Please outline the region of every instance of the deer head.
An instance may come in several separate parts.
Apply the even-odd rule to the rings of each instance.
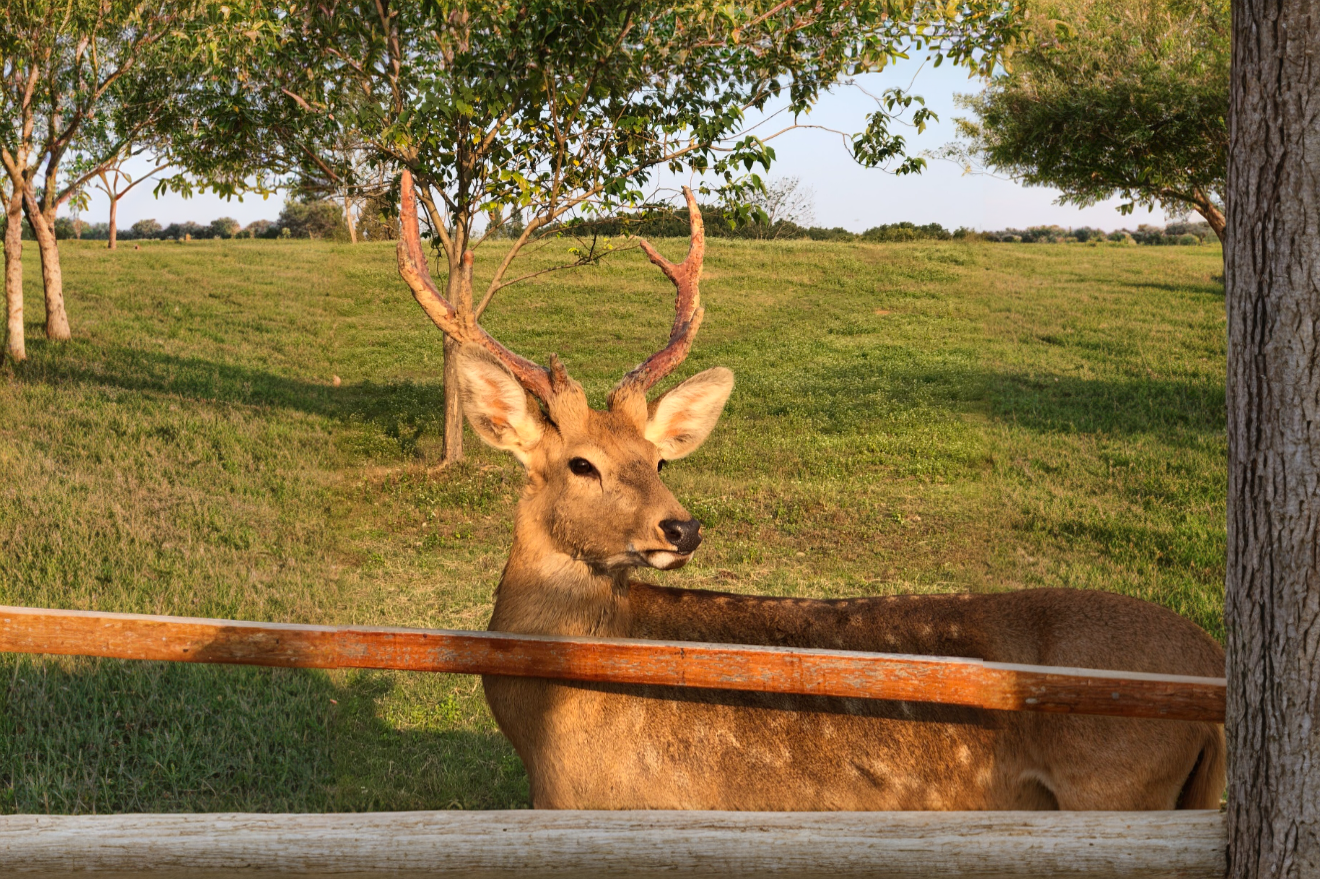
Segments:
[[[400,272],[429,316],[446,333],[463,343],[459,356],[464,408],[476,433],[489,445],[512,453],[524,466],[530,479],[518,509],[518,538],[548,542],[544,549],[585,563],[595,571],[617,575],[632,567],[677,568],[686,563],[701,541],[700,526],[659,479],[664,462],[681,458],[696,450],[712,430],[733,387],[733,374],[717,367],[695,375],[649,403],[646,393],[684,361],[705,312],[700,305],[699,282],[704,252],[704,229],[692,191],[684,189],[690,213],[691,239],[688,256],[680,265],[667,261],[645,240],[639,246],[677,287],[676,315],[668,344],[626,375],[610,393],[606,410],[592,410],[582,389],[553,355],[548,369],[514,354],[444,300],[430,279],[419,235],[410,175],[405,170],[401,190],[401,239],[398,249]]]

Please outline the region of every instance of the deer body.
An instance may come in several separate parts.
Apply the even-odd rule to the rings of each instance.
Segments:
[[[535,807],[590,809],[645,808],[726,810],[1063,809],[1128,809],[1217,808],[1223,773],[1222,731],[1209,724],[989,711],[921,704],[488,677],[483,681],[494,715],[527,766]],[[827,601],[769,598],[660,587],[597,576],[569,559],[523,559],[518,539],[498,593],[491,629],[528,633],[700,641],[974,657],[994,661],[1214,676],[1223,674],[1222,649],[1195,625],[1163,608],[1113,594],[1067,590],[1034,590],[1002,594],[904,596]],[[543,595],[573,595],[550,609]]]
[[[511,555],[498,588],[491,629],[519,633],[700,641],[971,657],[992,661],[1210,676],[1223,674],[1223,652],[1194,624],[1156,605],[1105,593],[1061,589],[957,596],[907,596],[829,601],[770,598],[656,587],[633,581],[636,568],[678,569],[701,543],[700,527],[660,481],[659,468],[696,450],[712,430],[733,387],[732,372],[717,368],[697,374],[648,403],[647,390],[680,364],[702,319],[698,286],[704,242],[699,209],[688,191],[693,243],[683,264],[669,263],[643,241],[642,248],[678,288],[674,326],[667,346],[624,377],[603,411],[591,409],[581,388],[554,358],[548,370],[509,352],[477,326],[460,322],[430,281],[418,235],[411,181],[405,171],[401,188],[400,270],[424,308],[445,332],[465,343],[459,352],[464,408],[481,439],[516,456],[529,475],[518,509]],[[536,807],[788,810],[965,809],[1132,809],[1215,808],[1225,782],[1223,727],[1199,723],[989,711],[925,704],[488,677],[483,681],[493,714],[527,766]]]

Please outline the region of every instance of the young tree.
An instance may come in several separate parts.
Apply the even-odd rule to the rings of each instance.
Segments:
[[[124,167],[128,161],[146,151],[145,147],[128,146],[110,160],[98,167],[95,171],[97,180],[94,185],[108,196],[109,202],[108,233],[108,249],[117,249],[117,216],[118,202],[134,188],[167,168],[167,164],[161,163],[151,170],[134,178]]]
[[[1315,61],[1320,29],[1313,0],[1240,0],[1235,12],[1228,182],[1228,234],[1225,261],[1228,332],[1228,550],[1226,606],[1229,750],[1228,875],[1232,879],[1297,879],[1320,876],[1320,291],[1320,157],[1314,106],[1320,98],[1320,66]]]
[[[1122,210],[1159,205],[1180,215],[1190,209],[1200,213],[1222,241],[1224,236],[1223,196],[1228,143],[1229,0],[1046,0],[1032,14],[1034,40],[1012,58],[1012,69],[993,78],[983,93],[959,99],[976,116],[956,121],[963,143],[947,147],[942,154],[969,166],[980,164],[1029,184],[1060,188],[1061,202],[1087,206],[1117,195],[1129,200]]]
[[[99,168],[112,160],[169,106],[173,87],[183,81],[182,59],[164,43],[205,4],[202,0],[167,0],[145,4],[135,0],[13,0],[0,6],[0,89],[5,118],[0,123],[0,157],[9,180],[9,202],[17,195],[39,245],[45,294],[47,338],[70,338],[54,224],[58,208],[85,187]],[[7,290],[7,301],[21,310],[21,291]],[[21,283],[21,265],[6,273],[7,283]],[[70,159],[81,172],[61,178]],[[21,342],[9,352],[17,360]],[[22,222],[15,212],[6,222]],[[18,250],[6,260],[22,258]],[[16,326],[11,311],[9,332]]]
[[[352,167],[333,163],[334,145],[349,131],[377,166],[410,171],[442,257],[445,294],[465,321],[477,321],[500,289],[539,273],[512,275],[517,254],[556,232],[565,218],[604,213],[646,201],[645,187],[658,169],[712,174],[728,189],[759,182],[742,175],[774,158],[769,139],[744,130],[744,114],[784,96],[793,120],[842,77],[879,68],[913,46],[988,72],[1017,32],[1008,0],[972,0],[951,4],[922,0],[862,0],[824,4],[809,0],[761,0],[735,5],[702,0],[522,0],[392,3],[387,0],[250,0],[243,26],[206,32],[227,68],[239,70],[241,88],[199,89],[191,115],[207,123],[171,132],[173,157],[200,175],[239,188],[264,171],[355,181]],[[473,278],[471,253],[502,230],[484,216],[509,217],[517,210],[525,223],[487,278]],[[462,420],[452,339],[446,341],[445,463],[461,458]],[[877,162],[901,156],[901,142],[881,118],[856,140],[857,153]],[[606,249],[586,245],[557,269],[595,262]]]
[[[758,192],[753,193],[749,199],[749,205],[764,215],[765,222],[757,222],[757,228],[773,238],[786,223],[804,227],[814,222],[814,192],[808,187],[803,187],[800,178],[793,176],[779,179],[768,183]]]

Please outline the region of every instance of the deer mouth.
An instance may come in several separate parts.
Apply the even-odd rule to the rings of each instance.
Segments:
[[[692,558],[692,553],[684,553],[662,550],[643,551],[642,556],[648,566],[661,570],[675,570],[684,566]]]

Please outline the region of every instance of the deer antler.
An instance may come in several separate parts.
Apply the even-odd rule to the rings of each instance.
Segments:
[[[625,375],[612,392],[611,398],[627,390],[633,390],[643,395],[684,361],[704,316],[704,310],[701,306],[699,284],[705,248],[704,225],[696,199],[690,188],[684,186],[683,191],[688,206],[690,223],[690,244],[688,254],[682,263],[675,264],[664,258],[644,239],[639,239],[639,244],[651,262],[661,269],[676,287],[676,315],[667,345]]]
[[[436,326],[449,336],[461,342],[479,345],[492,353],[504,364],[523,387],[544,402],[549,403],[552,393],[551,371],[507,349],[478,325],[472,313],[460,313],[440,293],[431,278],[420,236],[412,174],[406,169],[402,172],[400,208],[400,238],[397,248],[397,258],[400,275],[411,289],[415,298]],[[462,257],[462,271],[470,275],[472,267],[472,254],[466,251]]]

